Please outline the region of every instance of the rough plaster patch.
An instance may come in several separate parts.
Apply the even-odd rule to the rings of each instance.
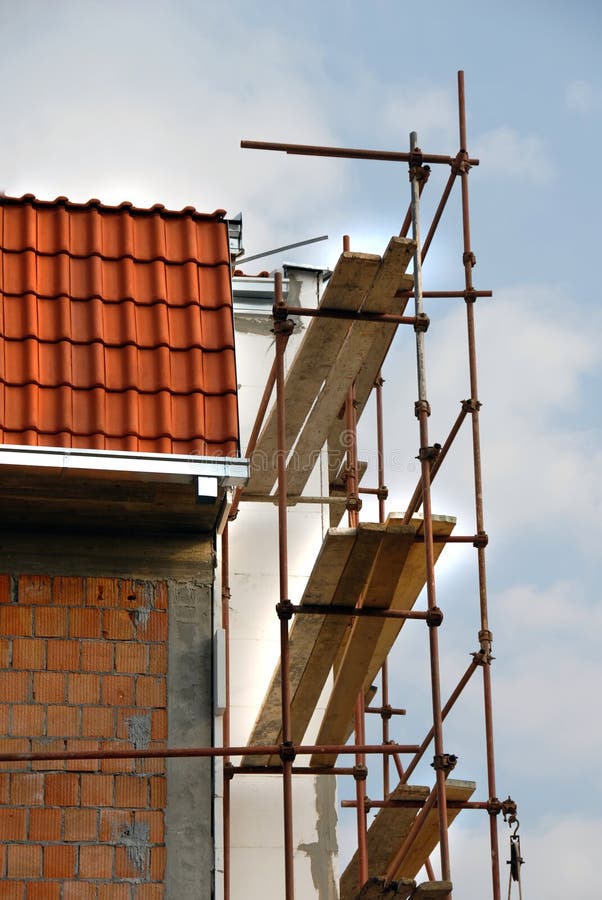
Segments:
[[[151,726],[150,715],[138,715],[126,718],[126,722],[128,733],[128,739],[133,745],[135,749],[143,750],[147,748],[150,741],[151,733]]]
[[[133,866],[139,871],[143,872],[147,868],[149,849],[149,824],[142,822],[138,822],[125,826],[119,834],[119,843],[125,846],[127,855]]]
[[[316,801],[317,821],[316,825],[317,841],[309,844],[299,844],[298,849],[306,853],[310,860],[312,879],[320,900],[337,900],[338,894],[334,870],[334,858],[338,853],[336,834],[337,815],[336,810],[336,782],[334,776],[324,775],[315,777],[314,786]]]
[[[141,607],[137,607],[133,612],[133,619],[136,626],[140,626],[144,627],[147,623],[151,611],[150,607],[145,606]]]

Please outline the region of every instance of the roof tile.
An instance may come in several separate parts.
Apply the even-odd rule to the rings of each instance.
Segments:
[[[5,443],[235,456],[238,451],[238,426],[228,237],[222,210],[207,216],[190,209],[175,213],[158,206],[143,211],[126,204],[109,208],[96,201],[76,205],[63,198],[43,202],[29,195],[22,198],[0,198],[0,440]]]

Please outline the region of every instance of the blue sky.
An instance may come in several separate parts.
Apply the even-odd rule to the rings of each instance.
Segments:
[[[477,308],[480,370],[491,617],[495,640],[494,686],[499,795],[511,793],[521,808],[526,897],[596,899],[593,866],[601,832],[600,725],[599,571],[601,342],[598,282],[600,181],[596,150],[602,143],[602,76],[599,54],[602,12],[593,2],[431,3],[425,8],[394,2],[184,2],[28,2],[0,4],[3,139],[0,148],[0,186],[6,193],[149,204],[243,211],[248,252],[328,232],[332,240],[286,256],[291,260],[333,265],[345,232],[356,250],[381,252],[400,225],[408,200],[407,172],[396,165],[297,158],[239,150],[240,138],[405,149],[414,128],[424,151],[454,153],[457,148],[456,70],[466,71],[469,147],[483,162],[470,176],[476,285],[496,293]],[[387,449],[391,508],[401,508],[415,480],[414,357],[409,333],[397,340],[386,369]],[[427,309],[434,321],[427,339],[433,439],[444,437],[467,390],[462,304],[433,300]],[[441,635],[444,674],[450,688],[476,648],[476,593],[469,548],[448,548],[440,566],[439,603],[448,614]],[[486,825],[474,812],[453,826],[454,876],[458,896],[471,900],[488,895]],[[462,757],[456,774],[479,780],[478,796],[484,797],[480,697],[476,680],[449,726],[446,747]],[[412,632],[396,667],[395,703],[409,708],[398,737],[417,737],[428,717],[428,694],[412,684],[425,659],[418,634]],[[472,530],[468,430],[433,489],[436,511],[460,515],[459,531]],[[462,287],[458,197],[454,197],[424,271],[425,288]],[[427,222],[446,172],[434,172],[423,203]],[[369,411],[360,436],[367,449],[373,444]]]

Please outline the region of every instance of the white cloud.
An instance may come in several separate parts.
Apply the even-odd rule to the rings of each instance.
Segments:
[[[567,107],[570,111],[582,114],[586,114],[594,112],[600,109],[602,104],[602,98],[590,82],[583,80],[573,80],[567,84],[565,91],[565,102]]]
[[[542,139],[534,134],[520,134],[513,128],[506,126],[500,126],[474,138],[474,154],[481,159],[484,168],[489,174],[506,177],[526,179],[541,185],[549,183],[555,176],[556,168],[549,156],[548,151]]]
[[[420,89],[415,86],[411,88],[403,88],[396,85],[395,90],[384,103],[383,122],[387,130],[397,136],[403,147],[408,146],[408,135],[411,130],[417,131],[419,144],[426,151],[454,154],[458,142],[456,101],[450,91],[432,86]],[[434,140],[446,146],[451,142],[452,147],[433,149]]]

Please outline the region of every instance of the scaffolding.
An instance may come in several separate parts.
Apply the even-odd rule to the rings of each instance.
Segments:
[[[422,153],[413,131],[408,153],[242,141],[244,147],[304,155],[400,162],[409,166],[411,201],[398,236],[392,238],[383,257],[352,251],[345,236],[342,254],[317,308],[291,307],[284,302],[281,275],[276,272],[274,308],[275,356],[245,454],[254,462],[249,486],[237,489],[229,519],[234,521],[241,500],[276,502],[278,521],[280,658],[247,745],[230,747],[229,632],[229,524],[222,534],[222,626],[226,633],[226,694],[222,746],[184,749],[52,752],[1,754],[1,761],[202,757],[223,759],[224,894],[230,900],[230,797],[237,777],[266,772],[282,778],[285,899],[294,900],[292,776],[326,774],[348,776],[355,781],[355,799],[341,804],[356,810],[358,849],[340,879],[340,900],[369,900],[383,897],[448,898],[453,894],[448,828],[462,809],[487,812],[491,854],[492,900],[501,900],[498,815],[516,821],[516,803],[497,799],[491,685],[492,639],[488,612],[486,562],[487,537],[483,509],[475,328],[475,301],[492,293],[474,287],[468,187],[469,168],[479,164],[467,152],[464,76],[458,72],[459,149],[455,157]],[[403,514],[387,513],[381,368],[397,329],[408,325],[415,331],[418,397],[414,411],[418,421],[420,477]],[[433,297],[465,300],[470,392],[442,445],[430,443],[425,344],[429,323],[422,300]],[[479,614],[478,650],[446,701],[442,700],[438,630],[444,620],[436,594],[435,563],[447,543],[471,543],[477,552]],[[432,725],[420,743],[401,744],[390,741],[390,719],[405,712],[390,705],[388,655],[406,620],[423,620],[428,627]],[[477,669],[482,676],[488,798],[474,801],[475,783],[449,778],[457,759],[445,749],[443,723]],[[471,420],[474,482],[475,532],[467,535],[454,535],[455,518],[433,514],[430,488],[466,418]],[[289,505],[305,501],[329,505],[331,521],[301,602],[294,604],[289,597],[287,519]],[[464,287],[456,291],[423,291],[422,267],[456,180],[461,188]],[[377,486],[361,487],[362,470],[357,451],[357,421],[374,389],[376,401]],[[424,241],[421,236],[420,197],[427,183],[431,165],[447,165],[451,171]],[[318,451],[327,443],[331,490],[328,497],[309,497],[303,494]],[[332,689],[315,744],[303,744],[306,728],[332,671]],[[311,320],[286,378],[284,356],[294,317],[306,317]],[[431,789],[408,782],[432,743],[435,778]],[[366,798],[367,759],[382,761],[383,799]],[[360,517],[362,494],[378,498],[378,522],[363,522]],[[382,717],[382,742],[366,743],[365,715]],[[373,707],[373,682],[380,672],[381,703]],[[429,858],[438,845],[441,875],[437,879]],[[353,754],[353,766],[338,765],[339,755]],[[413,608],[425,586],[426,609]],[[371,808],[380,810],[368,829],[367,814]],[[417,885],[416,876],[425,867],[428,880]],[[409,299],[414,299],[414,314],[404,315]],[[349,527],[337,527],[346,510]],[[392,786],[391,763],[399,780]],[[512,876],[521,871],[516,859]]]

